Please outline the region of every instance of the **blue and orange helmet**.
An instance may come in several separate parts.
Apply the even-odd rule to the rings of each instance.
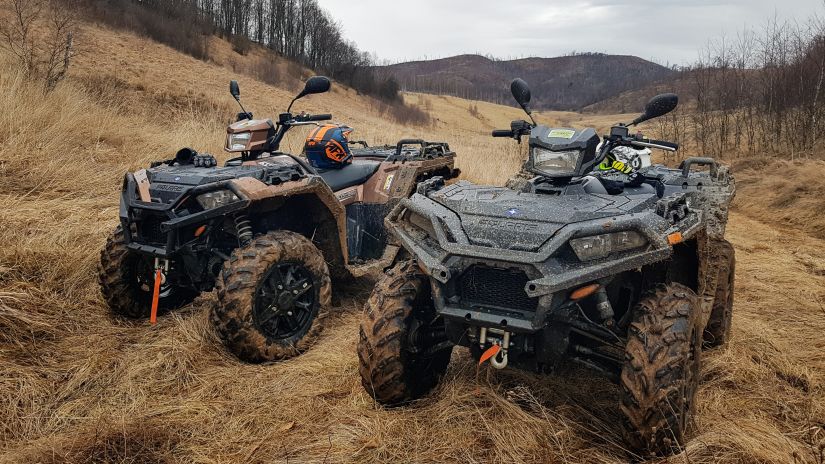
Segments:
[[[305,154],[310,163],[316,168],[323,169],[332,169],[341,168],[352,162],[352,155],[348,146],[348,138],[353,129],[344,125],[330,124],[326,124],[318,127],[307,136],[304,149]]]

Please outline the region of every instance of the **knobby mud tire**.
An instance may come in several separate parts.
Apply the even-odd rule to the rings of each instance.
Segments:
[[[447,370],[452,349],[444,349],[427,356],[419,352],[427,346],[419,346],[411,351],[410,331],[416,319],[428,323],[436,320],[435,309],[432,302],[430,285],[427,276],[422,273],[415,262],[411,260],[401,262],[389,270],[379,281],[365,306],[365,312],[360,326],[358,347],[359,369],[363,387],[378,403],[389,406],[395,406],[420,398],[436,386]]]
[[[137,260],[142,258],[136,253],[131,251],[126,247],[124,233],[121,226],[117,226],[107,239],[106,243],[101,253],[98,269],[98,276],[101,293],[112,314],[131,319],[142,319],[150,317],[152,298],[152,291],[141,291],[136,284],[137,278],[134,274],[137,268]],[[198,296],[199,292],[189,289],[178,287],[171,287],[169,295],[159,298],[158,312],[162,314],[189,304]]]
[[[694,400],[699,380],[699,369],[701,362],[701,331],[699,327],[700,309],[698,297],[691,289],[680,284],[659,285],[644,297],[634,310],[633,317],[628,333],[624,365],[620,376],[622,424],[624,438],[634,451],[644,456],[667,454],[683,445],[692,413]]]
[[[212,323],[218,335],[228,349],[240,359],[248,362],[257,363],[284,359],[295,356],[307,350],[313,343],[321,329],[317,315],[319,311],[328,307],[331,300],[331,282],[327,265],[322,254],[309,239],[296,233],[287,231],[273,231],[255,238],[246,246],[236,249],[225,263],[216,284],[218,300],[211,314]],[[309,325],[291,337],[282,339],[270,339],[256,325],[253,313],[253,306],[260,283],[271,266],[285,262],[299,263],[311,273],[314,289],[317,293],[312,307]]]
[[[734,299],[735,281],[735,251],[731,243],[725,240],[721,240],[712,243],[712,256],[717,265],[716,274],[717,284],[712,308],[707,325],[704,331],[703,339],[706,347],[715,347],[722,346],[727,343],[730,337]]]

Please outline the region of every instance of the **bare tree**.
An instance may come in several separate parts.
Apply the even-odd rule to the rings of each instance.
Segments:
[[[11,53],[28,79],[42,81],[46,91],[51,91],[67,74],[74,51],[74,32],[76,25],[74,2],[63,0],[4,0],[12,13],[12,21],[0,23],[0,45]]]

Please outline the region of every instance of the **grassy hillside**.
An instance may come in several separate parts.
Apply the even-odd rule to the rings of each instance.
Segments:
[[[377,408],[359,385],[355,349],[359,311],[372,283],[365,280],[344,293],[341,304],[324,315],[325,330],[316,345],[301,357],[271,365],[247,366],[227,354],[207,323],[213,295],[204,295],[189,307],[161,319],[156,327],[110,319],[98,292],[95,273],[98,252],[117,219],[118,190],[124,172],[167,157],[184,144],[221,155],[224,126],[236,111],[226,89],[230,78],[239,78],[245,105],[259,115],[273,115],[286,106],[298,82],[276,88],[233,72],[248,59],[233,54],[227,43],[215,42],[226,58],[207,64],[128,34],[87,26],[81,35],[85,52],[77,59],[70,78],[48,96],[22,81],[6,62],[0,63],[0,270],[0,462],[582,462],[615,463],[628,461],[616,426],[617,388],[596,374],[572,369],[547,378],[514,371],[477,370],[467,354],[457,349],[443,387],[411,408]],[[673,462],[710,463],[822,463],[825,408],[825,311],[825,242],[798,230],[751,218],[768,207],[759,201],[760,187],[791,188],[794,180],[766,170],[749,173],[728,232],[739,256],[733,341],[728,348],[708,353],[703,367],[694,438]],[[518,167],[520,153],[512,141],[489,138],[488,131],[521,116],[515,109],[449,97],[406,95],[405,99],[431,112],[433,126],[408,128],[391,123],[378,105],[338,86],[331,94],[309,97],[295,108],[332,114],[356,128],[358,136],[379,144],[413,136],[446,140],[459,152],[459,164],[469,179],[499,184]],[[559,125],[594,125],[602,129],[625,116],[547,113],[538,118]],[[804,202],[780,206],[788,215],[822,205],[807,189]],[[297,130],[288,146],[297,150],[303,136]]]

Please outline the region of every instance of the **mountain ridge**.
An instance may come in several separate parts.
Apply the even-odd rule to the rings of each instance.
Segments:
[[[516,77],[524,78],[531,86],[533,97],[532,106],[537,109],[552,110],[577,110],[620,94],[672,76],[675,72],[668,68],[632,55],[612,55],[597,53],[586,53],[556,57],[531,57],[508,60],[498,60],[475,54],[466,54],[431,60],[412,61],[377,67],[378,70],[395,78],[403,91],[451,95],[469,99],[513,105],[509,92],[509,82]]]

